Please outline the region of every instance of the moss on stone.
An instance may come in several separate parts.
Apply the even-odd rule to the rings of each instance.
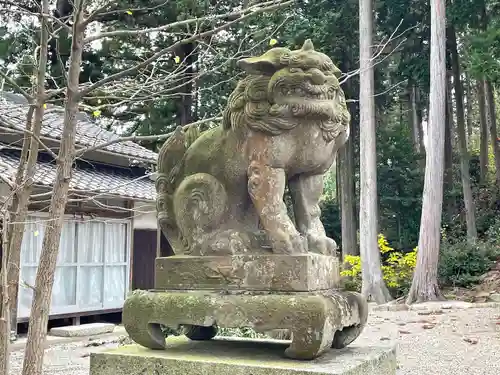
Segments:
[[[323,294],[224,294],[198,291],[186,292],[152,292],[136,291],[129,296],[124,306],[123,319],[124,325],[132,339],[143,346],[158,349],[165,347],[164,337],[160,329],[160,324],[176,329],[180,325],[207,326],[216,325],[226,328],[248,327],[260,332],[276,329],[287,329],[293,332],[293,340],[286,353],[290,358],[312,359],[329,349],[334,341],[335,332],[347,327],[358,327],[347,334],[344,345],[344,339],[336,341],[335,346],[342,347],[353,341],[361,332],[366,320],[364,309],[364,301],[354,293],[331,292]]]
[[[283,343],[269,340],[252,341],[239,339],[220,339],[209,342],[195,342],[179,337],[167,339],[167,349],[162,351],[154,351],[135,345],[126,346],[100,353],[92,354],[90,375],[132,375],[147,374],[176,375],[180,374],[193,375],[216,375],[220,374],[243,375],[306,375],[310,374],[321,375],[394,375],[396,370],[395,350],[391,347],[363,348],[357,348],[333,354],[328,354],[314,361],[298,361],[282,358]]]
[[[248,254],[229,256],[178,256],[156,258],[155,288],[159,290],[223,290],[284,292],[304,292],[336,289],[340,286],[339,265],[337,257],[311,253],[300,255]]]

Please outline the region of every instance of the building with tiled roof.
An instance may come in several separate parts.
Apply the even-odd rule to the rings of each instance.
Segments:
[[[121,311],[127,293],[134,288],[148,289],[152,287],[154,263],[159,241],[167,243],[158,231],[156,222],[154,181],[152,177],[157,158],[156,153],[131,141],[111,143],[120,136],[103,129],[85,114],[79,113],[76,134],[76,150],[91,149],[75,161],[70,187],[70,195],[62,235],[50,314],[51,318],[83,316]],[[27,286],[34,284],[52,186],[56,176],[56,164],[49,152],[40,147],[34,182],[33,197],[22,245],[20,285],[18,296],[17,322],[24,322],[28,320],[31,307],[32,290]],[[15,94],[0,92],[0,176],[10,180],[14,179],[19,162],[29,104],[23,97]],[[64,110],[60,107],[47,105],[41,129],[40,140],[57,155],[63,130]],[[8,184],[0,183],[0,197],[6,198],[11,194]]]

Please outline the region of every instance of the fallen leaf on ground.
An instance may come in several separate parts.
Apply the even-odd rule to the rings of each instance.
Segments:
[[[464,341],[473,345],[477,344],[479,340],[476,338],[466,337],[462,339],[464,340]]]
[[[441,310],[435,310],[433,311],[422,311],[418,312],[418,315],[424,316],[435,315],[441,315],[445,313]]]

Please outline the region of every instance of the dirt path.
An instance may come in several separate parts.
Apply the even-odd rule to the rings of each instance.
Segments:
[[[363,334],[355,343],[356,345],[388,343],[398,341],[397,355],[399,364],[398,375],[500,375],[500,308],[471,308],[463,310],[440,309],[437,314],[426,311],[372,311],[368,325]],[[89,375],[89,353],[101,351],[118,346],[109,339],[107,344],[87,347],[89,339],[83,341],[53,345],[46,349],[44,375]],[[22,350],[13,351],[11,375],[20,375],[22,366]]]

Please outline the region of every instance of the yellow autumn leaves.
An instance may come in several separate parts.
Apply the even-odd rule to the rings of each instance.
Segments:
[[[381,254],[386,254],[383,261],[382,268],[383,277],[388,287],[400,293],[410,287],[414,269],[416,268],[417,248],[410,252],[404,252],[395,251],[389,244],[384,235],[378,234],[378,247]],[[359,256],[350,255],[346,255],[343,261],[343,267],[341,274],[348,289],[360,290],[361,286],[361,260]]]

